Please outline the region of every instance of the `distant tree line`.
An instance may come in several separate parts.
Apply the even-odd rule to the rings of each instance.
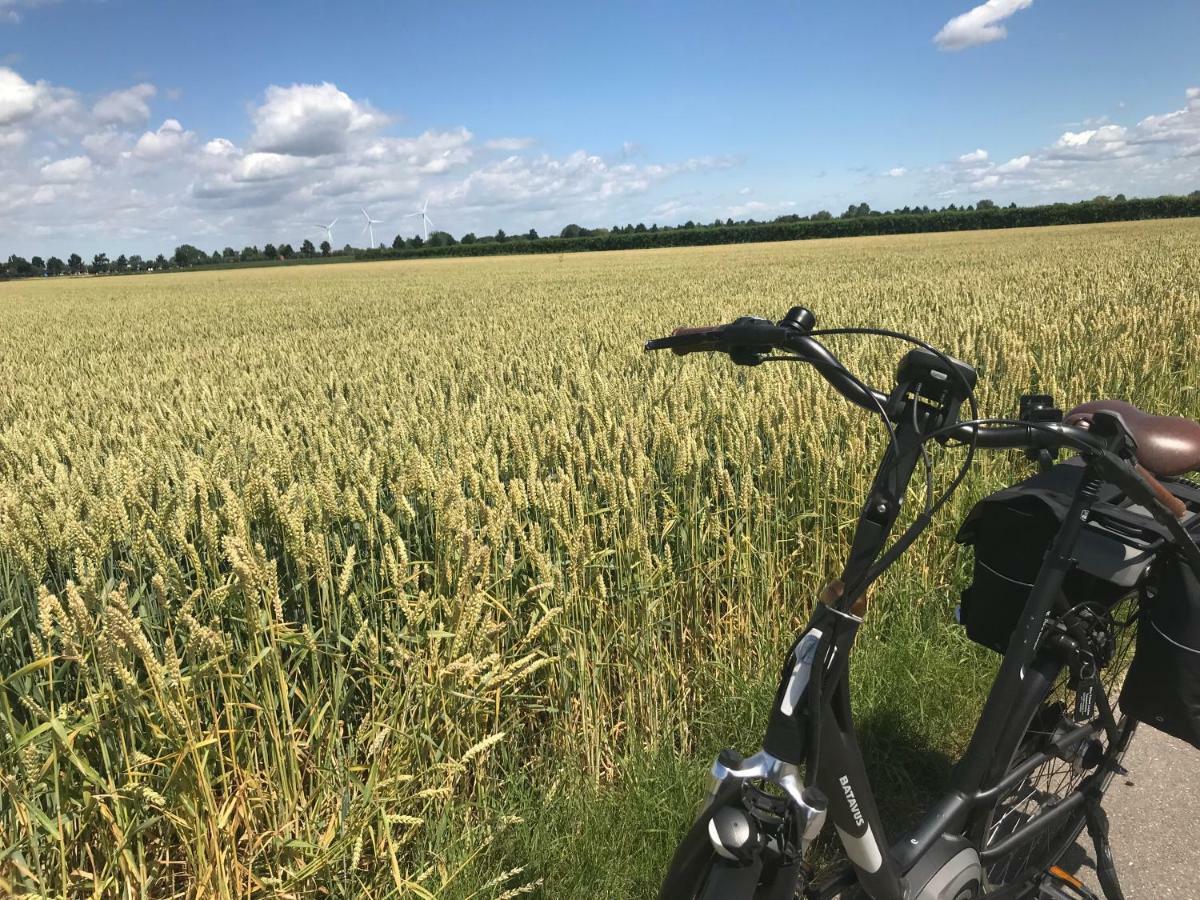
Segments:
[[[248,246],[239,251],[229,246],[209,254],[190,244],[179,245],[169,258],[160,253],[154,259],[121,255],[111,261],[105,252],[94,255],[90,264],[74,253],[65,262],[56,256],[24,258],[14,255],[0,265],[0,278],[112,274],[251,265],[450,256],[473,256],[531,253],[555,253],[760,242],[1093,223],[1200,216],[1200,189],[1186,196],[1170,195],[1148,198],[1102,195],[1086,201],[1023,207],[1012,204],[1002,207],[988,198],[962,208],[953,204],[937,209],[907,206],[889,211],[872,210],[867,203],[852,204],[837,217],[825,209],[809,215],[782,215],[769,221],[721,219],[706,224],[689,221],[677,226],[630,224],[590,229],[569,223],[557,236],[540,236],[535,229],[510,235],[502,229],[491,235],[464,234],[459,240],[443,231],[407,238],[397,235],[389,247],[333,249],[327,240],[317,245],[305,238],[297,252],[290,243]]]

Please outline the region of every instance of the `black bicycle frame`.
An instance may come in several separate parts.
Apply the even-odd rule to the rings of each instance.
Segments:
[[[1019,698],[1028,690],[1022,674],[1033,661],[1045,622],[1073,563],[1072,552],[1101,482],[1090,464],[1037,577],[964,757],[954,771],[950,790],[898,847],[889,848],[855,731],[848,679],[849,661],[862,619],[849,611],[849,595],[831,605],[819,604],[802,635],[816,629],[822,636],[807,691],[807,704],[785,716],[780,703],[786,689],[790,667],[786,665],[763,743],[764,750],[787,762],[806,762],[806,783],[817,785],[829,800],[829,812],[860,885],[873,900],[906,900],[906,877],[934,844],[947,835],[962,835],[973,810],[998,798],[1028,772],[1015,773],[1002,784],[984,784],[994,767],[994,752]],[[900,512],[900,504],[919,457],[921,435],[902,417],[878,471],[870,497],[861,512],[843,580],[852,585],[879,556]],[[1047,813],[1028,822],[1004,840],[1010,847],[1042,830]],[[1064,747],[1078,742],[1084,735],[1067,734],[1062,740]],[[1082,726],[1089,733],[1098,726]]]

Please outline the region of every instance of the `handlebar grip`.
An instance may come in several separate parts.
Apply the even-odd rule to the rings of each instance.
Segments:
[[[720,339],[727,326],[704,326],[700,327],[677,327],[668,337],[648,340],[643,348],[648,351],[669,349],[677,355],[686,355],[693,352],[720,350]]]
[[[693,337],[699,339],[709,336],[716,337],[723,330],[723,326],[698,326],[696,327],[680,327],[673,330],[671,334],[672,338]],[[682,356],[693,352],[714,349],[699,343],[695,345],[682,344],[671,348],[674,354]]]
[[[1178,519],[1187,514],[1187,508],[1184,503],[1172,494],[1168,490],[1158,479],[1141,464],[1137,464],[1135,468],[1138,474],[1148,485],[1160,502]]]

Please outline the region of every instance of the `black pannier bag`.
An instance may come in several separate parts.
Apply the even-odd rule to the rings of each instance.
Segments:
[[[1139,619],[1136,652],[1120,694],[1120,709],[1131,717],[1200,749],[1200,582],[1187,562],[1174,553],[1164,553],[1147,592]]]
[[[973,545],[975,559],[972,583],[962,592],[959,619],[971,640],[1004,654],[1045,556],[1065,516],[1085,470],[1082,462],[1074,458],[985,498],[974,506],[955,537],[959,543]],[[1116,486],[1104,485],[1073,552],[1077,563],[1064,580],[1063,592],[1070,606],[1092,601],[1109,607],[1136,590],[1165,540],[1168,532],[1145,511],[1124,499]]]

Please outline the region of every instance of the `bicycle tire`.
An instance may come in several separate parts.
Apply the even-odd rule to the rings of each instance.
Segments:
[[[1041,748],[1049,736],[1048,725],[1076,695],[1066,683],[1068,672],[1059,659],[1043,652],[1026,672],[1026,691],[1016,705],[1009,726],[998,743],[995,758],[1004,762],[996,766],[986,783],[995,784]],[[973,842],[982,851],[1011,834],[1014,828],[1078,791],[1084,779],[1093,772],[1065,760],[1052,759],[1029,774],[1026,779],[974,816],[969,831]],[[1081,806],[1049,830],[984,866],[985,892],[1011,889],[1039,877],[1062,857],[1078,839],[1086,824],[1086,808]],[[1106,735],[1100,736],[1104,759],[1119,765],[1137,724],[1121,715],[1116,707],[1116,695],[1133,646],[1133,627],[1123,628],[1111,661],[1102,674],[1102,683],[1117,718],[1118,736],[1115,752]],[[1097,787],[1101,796],[1107,788],[1113,773],[1111,765]]]

